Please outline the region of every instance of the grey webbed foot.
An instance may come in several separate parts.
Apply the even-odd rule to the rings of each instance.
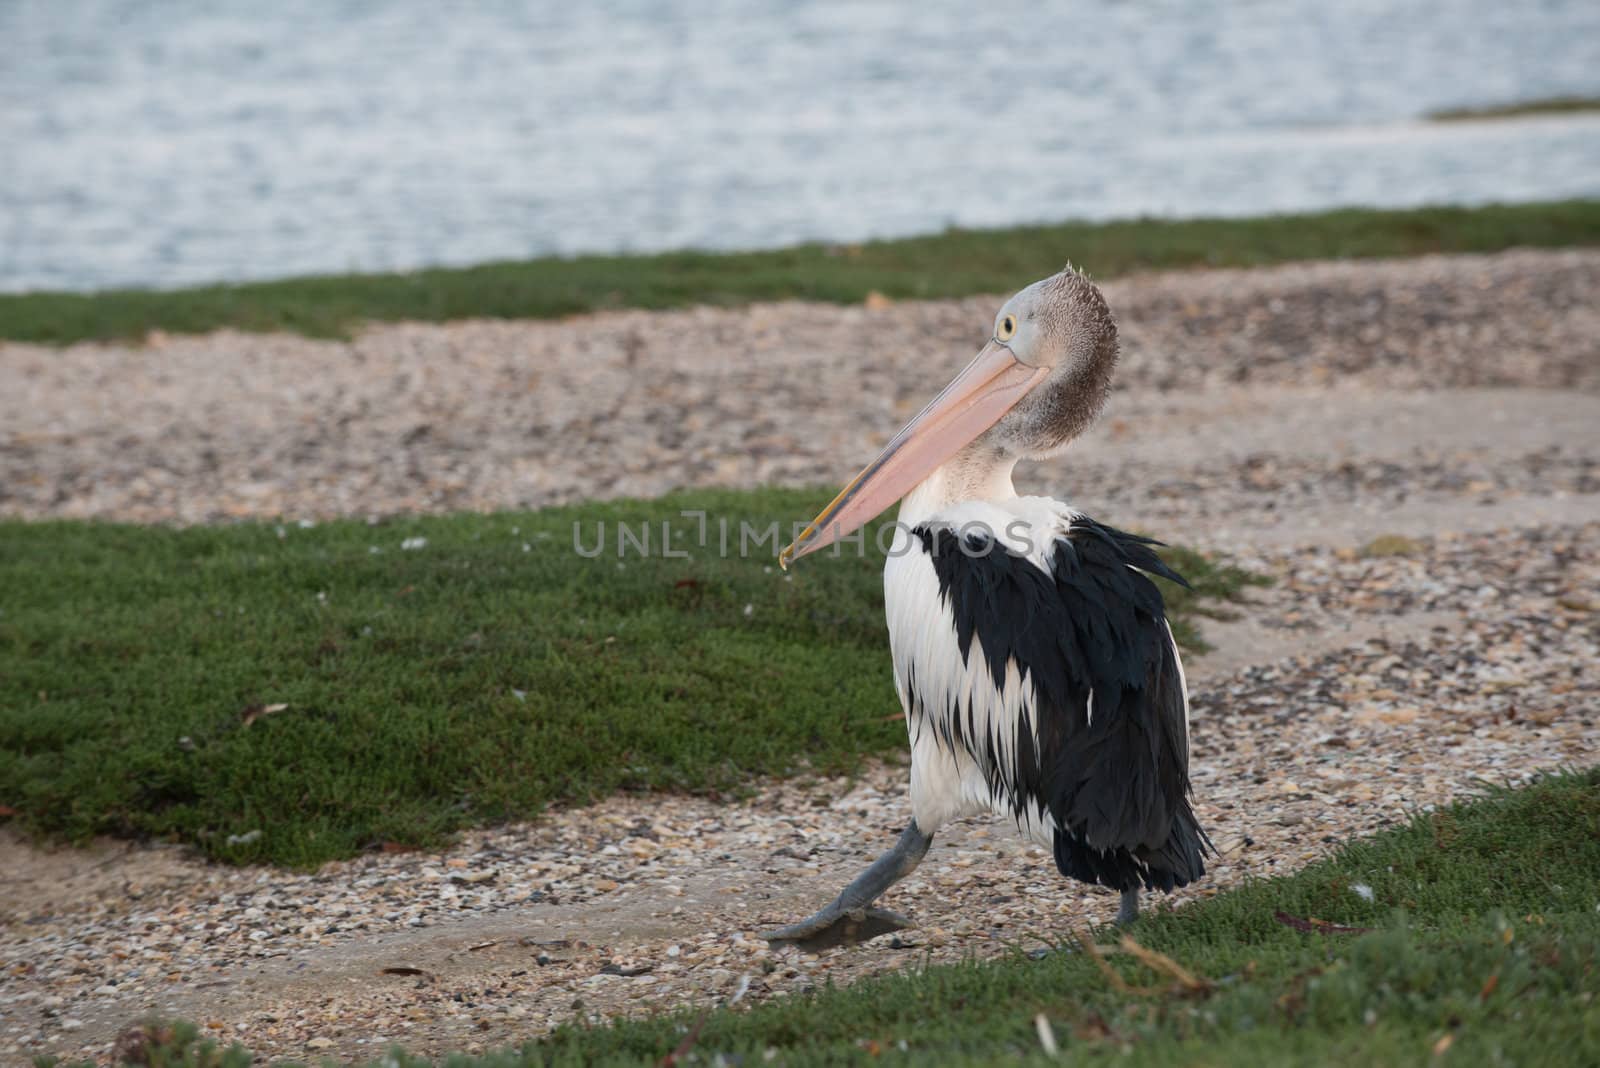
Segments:
[[[881,935],[915,926],[914,922],[895,912],[879,908],[841,909],[835,902],[804,921],[765,933],[761,937],[772,942],[790,942],[808,951],[814,952],[842,945],[859,944]]]
[[[894,848],[876,861],[841,892],[836,900],[806,920],[763,934],[764,939],[775,942],[790,942],[813,951],[844,944],[857,944],[886,933],[914,926],[912,921],[894,912],[869,907],[885,890],[916,868],[931,845],[932,835],[923,835],[913,820],[907,827]]]

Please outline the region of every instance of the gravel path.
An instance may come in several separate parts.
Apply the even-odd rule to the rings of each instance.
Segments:
[[[270,334],[158,339],[139,347],[87,344],[61,350],[0,343],[0,513],[194,522],[241,516],[293,517],[534,506],[592,496],[655,495],[679,486],[838,482],[850,474],[978,348],[998,301],[974,300],[843,307],[798,304],[591,316],[563,322],[472,322],[374,327],[346,345]],[[1397,391],[1507,387],[1596,392],[1600,379],[1600,249],[1159,275],[1112,282],[1105,290],[1123,325],[1126,358],[1098,452],[1166,433],[1165,412],[1198,402],[1265,428],[1259,433],[1217,421],[1208,442],[1281,440],[1277,387],[1313,411],[1328,388],[1362,411],[1359,434],[1339,433],[1340,408],[1329,410],[1333,439],[1304,438],[1296,451],[1332,463],[1406,423],[1405,408],[1386,401]],[[1508,448],[1480,436],[1478,454],[1460,463],[1419,441],[1386,457],[1402,465],[1452,464],[1470,480],[1473,462],[1514,466],[1562,441],[1516,412]],[[1157,475],[1171,487],[1183,481],[1182,463]]]
[[[1206,880],[1173,901],[1212,894],[1248,876],[1291,870],[1343,840],[1494,781],[1522,781],[1540,769],[1594,763],[1600,751],[1600,316],[1600,253],[1514,254],[1161,276],[1107,286],[1129,341],[1124,383],[1099,430],[1059,462],[1026,475],[1107,519],[1208,548],[1278,579],[1241,618],[1207,627],[1218,649],[1192,665],[1197,806],[1224,852]],[[904,824],[904,769],[882,765],[857,780],[777,783],[734,805],[701,798],[620,798],[525,825],[465,835],[448,853],[373,855],[306,874],[207,866],[170,847],[42,852],[0,835],[0,1061],[21,1063],[38,1050],[105,1057],[118,1031],[148,1009],[179,1013],[270,1055],[374,1055],[391,1039],[423,1053],[518,1043],[561,1021],[733,998],[750,1001],[936,959],[988,956],[1114,912],[1114,898],[1062,882],[1041,852],[978,820],[942,835],[927,863],[886,901],[922,924],[894,940],[814,956],[769,948],[753,934],[820,905]],[[581,492],[652,493],[676,484],[832,481],[847,473],[973,348],[992,301],[868,308],[791,306],[603,316],[557,324],[472,323],[376,328],[348,345],[232,335],[56,352],[0,345],[0,373],[24,388],[0,393],[0,512],[195,521],[235,515],[305,516],[544,503]]]

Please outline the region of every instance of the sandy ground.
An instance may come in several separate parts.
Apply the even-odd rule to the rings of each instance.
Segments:
[[[1218,649],[1192,662],[1197,807],[1223,850],[1209,877],[1175,901],[1297,866],[1412,809],[1557,766],[1593,763],[1600,748],[1600,361],[1600,253],[1513,254],[1156,276],[1108,285],[1127,342],[1122,385],[1098,430],[1061,459],[1020,474],[1027,489],[1055,490],[1101,518],[1213,550],[1278,579],[1241,618],[1207,628]],[[753,935],[821,904],[904,824],[903,769],[881,765],[858,780],[768,784],[737,804],[692,798],[620,798],[530,824],[467,835],[447,853],[366,856],[309,874],[210,867],[173,848],[107,845],[52,853],[0,836],[0,1059],[23,1064],[37,1050],[105,1057],[118,1030],[147,1010],[179,1013],[268,1054],[370,1056],[394,1039],[422,1053],[519,1043],[564,1020],[732,999],[751,1001],[936,959],[1002,953],[1112,914],[1112,898],[1069,885],[997,823],[956,826],[887,903],[922,924],[896,939],[815,955],[770,949]],[[347,344],[228,334],[56,351],[0,344],[0,513],[194,521],[241,515],[311,516],[547,503],[582,493],[652,493],[678,485],[830,482],[848,474],[977,345],[993,300],[860,308],[795,305],[598,316],[564,322],[377,327]],[[1387,555],[1362,550],[1389,533]]]

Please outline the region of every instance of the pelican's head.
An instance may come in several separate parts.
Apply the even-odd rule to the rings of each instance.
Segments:
[[[1009,299],[997,313],[989,341],[970,364],[892,440],[779,557],[782,565],[845,537],[898,500],[962,450],[973,448],[1000,460],[1044,457],[1059,451],[1091,423],[1104,403],[1118,351],[1116,324],[1099,290],[1072,267],[1026,287]]]

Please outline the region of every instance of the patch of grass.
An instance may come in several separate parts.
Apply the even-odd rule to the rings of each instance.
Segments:
[[[550,318],[618,307],[660,308],[796,298],[851,303],[875,291],[892,298],[926,299],[1012,291],[1073,261],[1101,278],[1141,269],[1260,265],[1304,259],[1408,256],[1436,252],[1489,252],[1516,246],[1561,247],[1600,244],[1600,200],[1579,201],[1393,211],[1351,210],[1245,219],[1143,220],[1020,227],[993,231],[952,231],[932,236],[843,246],[811,244],[773,251],[738,253],[682,252],[649,256],[587,256],[391,274],[330,276],[166,291],[122,290],[88,294],[54,293],[0,295],[0,338],[58,344],[89,339],[145,337],[151,331],[194,333],[227,327],[252,331],[288,330],[316,336],[343,336],[365,321],[442,321],[469,317]]]
[[[448,1061],[459,1066],[651,1065],[687,1043],[698,1064],[1065,1064],[1282,1066],[1459,1065],[1594,1065],[1600,1057],[1600,770],[1552,778],[1416,817],[1408,825],[1345,845],[1334,857],[1291,876],[1255,882],[1186,908],[1147,917],[1131,933],[1148,958],[1175,962],[1199,981],[1186,986],[1166,967],[1149,968],[1127,952],[1107,958],[1115,981],[1083,951],[923,968],[736,1011],[710,1012],[691,1043],[696,1017],[687,1013],[599,1027],[569,1026],[522,1051]],[[218,1052],[192,1043],[193,1029],[150,1064],[217,1064]],[[1035,1020],[1043,1015],[1061,1048],[1058,1057],[1044,1055]],[[421,1064],[397,1052],[387,1064]],[[1357,931],[1315,929],[1330,921]],[[1096,940],[1110,948],[1115,936],[1101,931]]]
[[[773,565],[779,528],[810,517],[832,494],[827,490],[691,493],[652,502],[611,502],[525,513],[327,523],[310,529],[262,524],[176,529],[68,522],[0,524],[0,800],[29,831],[78,841],[98,833],[188,840],[216,859],[308,865],[387,842],[430,845],[461,826],[533,816],[549,803],[581,803],[616,790],[734,788],[749,774],[850,770],[864,756],[897,752],[905,743],[887,657],[879,552],[820,554],[786,576]],[[1250,577],[1178,549],[1167,554],[1196,589],[1168,588],[1179,640],[1195,644],[1194,618],[1231,598]],[[619,560],[619,523],[651,543],[648,558],[628,544]],[[696,544],[700,527],[680,510],[708,512],[705,549]],[[741,523],[764,539],[740,559]],[[662,556],[662,523],[672,524],[675,557]],[[603,523],[605,552],[586,559],[573,546],[593,552]],[[721,520],[727,520],[729,557],[720,556]]]
[[[1552,114],[1564,114],[1600,110],[1600,97],[1558,96],[1484,107],[1448,109],[1431,112],[1426,116],[1430,121],[1441,122],[1476,121]]]

